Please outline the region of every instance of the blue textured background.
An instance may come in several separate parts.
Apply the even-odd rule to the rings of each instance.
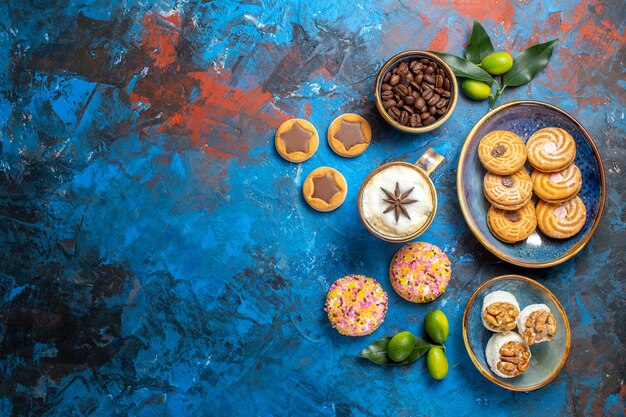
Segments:
[[[15,1],[0,3],[0,246],[0,415],[66,416],[259,415],[394,416],[437,415],[623,415],[626,404],[624,342],[625,190],[625,9],[621,1],[471,2],[346,2],[315,0],[295,3],[278,1],[186,3],[170,1]],[[501,100],[536,99],[558,105],[578,118],[595,138],[606,165],[608,191],[605,218],[590,244],[572,260],[548,270],[525,270],[502,263],[480,246],[462,221],[455,190],[455,166],[463,139],[488,106],[461,98],[453,116],[443,127],[417,138],[391,130],[375,112],[372,87],[378,67],[391,55],[413,47],[462,54],[473,18],[481,19],[498,48],[517,53],[533,43],[558,37],[562,40],[548,67],[530,85],[506,91]],[[560,298],[572,324],[571,357],[559,377],[550,386],[529,394],[507,392],[487,382],[471,365],[462,343],[460,320],[467,299],[479,282],[502,273],[520,273],[540,280]],[[355,198],[360,182],[376,165],[389,160],[415,161],[428,146],[436,149],[448,159],[434,175],[441,204],[435,222],[421,238],[442,247],[453,260],[453,278],[446,295],[426,306],[413,305],[397,297],[386,278],[389,259],[398,247],[370,236],[357,217]],[[314,158],[300,165],[283,162],[272,147],[275,128],[288,117],[306,117],[323,133],[334,117],[345,112],[359,112],[371,122],[375,138],[366,153],[352,161],[335,156],[323,142]],[[443,308],[452,323],[448,347],[450,373],[443,382],[429,379],[423,361],[404,368],[383,368],[355,359],[359,350],[373,340],[406,329],[422,335],[422,317],[432,308]],[[334,280],[351,272],[376,277],[391,296],[388,316],[380,329],[366,338],[339,336],[329,325],[322,309],[326,290]],[[350,189],[345,205],[328,215],[314,212],[302,201],[300,189],[304,176],[320,164],[334,166],[346,176]]]

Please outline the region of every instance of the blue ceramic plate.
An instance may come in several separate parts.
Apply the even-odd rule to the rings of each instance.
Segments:
[[[533,101],[519,101],[506,104],[485,115],[474,127],[469,134],[462,149],[457,170],[457,190],[461,208],[467,224],[475,236],[487,249],[500,258],[510,263],[530,268],[549,267],[563,262],[572,257],[584,247],[595,232],[603,213],[605,202],[605,179],[603,165],[597,149],[591,137],[576,119],[561,109],[545,103]],[[587,207],[587,218],[584,226],[578,234],[568,239],[553,239],[544,235],[538,230],[524,241],[513,244],[503,243],[492,235],[487,225],[486,217],[490,205],[483,195],[483,178],[486,172],[479,159],[477,152],[478,145],[483,136],[494,130],[508,130],[518,134],[525,142],[535,131],[548,127],[557,127],[567,130],[573,137],[578,147],[575,162],[582,172],[583,183],[579,195]],[[527,164],[527,170],[532,173],[532,168]]]
[[[491,279],[480,285],[470,298],[465,308],[463,320],[463,335],[466,348],[470,358],[481,373],[492,382],[507,389],[515,391],[530,391],[543,387],[555,379],[567,360],[570,347],[570,330],[567,317],[561,305],[554,295],[546,288],[532,279],[517,275],[506,275]],[[483,299],[486,294],[499,290],[508,291],[514,295],[518,301],[521,309],[528,305],[538,303],[547,305],[555,317],[558,328],[555,336],[552,341],[536,344],[530,347],[532,355],[530,367],[523,375],[513,378],[500,378],[491,371],[487,363],[485,355],[485,348],[489,339],[494,334],[485,328],[481,320],[481,312]]]

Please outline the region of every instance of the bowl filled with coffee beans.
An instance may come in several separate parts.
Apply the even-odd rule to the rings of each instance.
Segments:
[[[380,71],[376,80],[375,91],[376,106],[384,119],[395,128],[410,133],[424,133],[435,129],[443,124],[453,112],[456,105],[458,94],[458,86],[452,70],[445,62],[433,54],[425,51],[411,50],[396,55],[387,61]]]

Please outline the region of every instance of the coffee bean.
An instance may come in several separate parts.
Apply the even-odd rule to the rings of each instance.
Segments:
[[[399,100],[395,106],[396,107],[400,109],[400,107],[401,109],[403,105],[404,107],[404,102],[403,100]]]
[[[401,84],[399,84],[395,86],[393,90],[398,96],[403,97],[407,95],[408,93],[408,91],[407,87]]]
[[[451,95],[449,91],[443,90],[441,94],[442,97],[449,98]]]
[[[396,74],[398,69],[397,67],[393,67],[391,72],[393,73],[391,74]]]
[[[383,79],[383,83],[387,83],[391,77],[391,73],[389,72],[387,72]]]
[[[399,123],[403,125],[407,125],[409,121],[410,117],[409,113],[405,111],[402,111],[401,115],[398,121],[399,121]]]
[[[410,65],[410,70],[415,73],[416,73],[421,70],[424,66],[423,64],[417,61],[412,61]]]
[[[409,87],[407,86],[409,86],[411,81],[409,80],[407,76],[404,76],[401,81],[402,85]]]
[[[381,98],[386,101],[387,100],[389,100],[393,98],[393,92],[388,90],[387,91],[383,91],[381,94]]]
[[[435,68],[431,67],[433,66],[429,66],[427,67],[423,70],[424,74],[433,74],[435,72]]]
[[[388,91],[392,89],[392,86],[386,83],[382,85],[381,90],[384,91]]]
[[[434,90],[434,85],[426,82],[423,82],[422,85],[423,90],[425,88],[432,90]]]
[[[450,91],[450,88],[451,84],[449,79],[447,77],[445,80],[444,78],[443,87],[444,89]]]
[[[394,107],[392,107],[388,109],[388,113],[394,120],[398,120],[398,119],[400,116],[401,112],[398,108]]]
[[[417,91],[413,91],[411,94],[411,96],[415,98],[416,100],[420,98],[421,96],[419,92]]]
[[[435,85],[437,88],[441,88],[443,85],[443,76],[439,74],[438,74],[436,78]]]
[[[412,114],[409,121],[409,125],[412,127],[417,127],[421,126],[421,119],[419,115],[415,114]]]
[[[424,81],[431,84],[435,84],[436,80],[434,76],[429,74],[425,74],[427,75],[424,75]]]
[[[432,105],[428,107],[428,112],[432,114],[435,114],[436,112],[436,107],[433,105]]]
[[[423,58],[421,59],[420,60],[421,63],[426,65],[432,62],[429,59]]]
[[[427,100],[428,104],[430,105],[434,105],[440,98],[440,96],[436,93],[432,95],[430,99]]]
[[[428,112],[422,112],[420,116],[422,121],[423,121],[431,117],[431,114]]]
[[[442,68],[438,68],[437,70],[437,74],[443,76],[444,76],[445,72]]]
[[[437,110],[436,114],[438,115],[442,115],[446,113],[446,108],[441,108]]]
[[[392,87],[393,86],[397,85],[400,81],[400,76],[399,76],[396,74],[395,74],[390,78],[389,83]]]
[[[435,118],[431,116],[431,117],[423,121],[422,120],[422,124],[425,126],[428,126],[434,123],[436,119]]]
[[[424,76],[424,74],[420,72],[420,73],[415,76],[415,81],[419,84],[421,84],[423,80]]]
[[[407,63],[406,62],[402,62],[404,63],[399,64],[397,72],[398,75],[402,76],[406,75],[409,70],[409,67]]]
[[[424,89],[422,92],[422,98],[423,96],[424,100],[428,100],[432,97],[433,93],[434,92],[430,89]]]
[[[426,103],[424,99],[425,98],[420,97],[415,101],[415,107],[419,109],[424,108]]]
[[[436,108],[439,109],[443,107],[447,104],[447,100],[444,98],[440,98],[435,105]]]
[[[413,105],[415,103],[415,99],[412,95],[408,95],[402,100],[408,105]]]
[[[405,77],[410,80],[408,81],[412,81],[414,80],[414,76],[413,73],[409,72],[405,75]]]
[[[390,99],[383,102],[383,108],[386,110],[390,108],[395,106],[396,105],[396,101],[392,99]]]
[[[410,114],[413,114],[414,112],[414,110],[408,105],[404,105],[402,108]]]

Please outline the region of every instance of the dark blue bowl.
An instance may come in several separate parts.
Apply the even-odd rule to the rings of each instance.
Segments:
[[[478,240],[490,251],[500,258],[513,264],[531,268],[549,267],[563,262],[572,257],[586,245],[599,225],[605,207],[605,178],[603,165],[598,151],[591,137],[579,122],[573,117],[557,107],[545,103],[533,101],[518,101],[503,105],[484,116],[470,132],[461,151],[457,171],[457,192],[462,212],[469,227]],[[487,225],[486,216],[490,205],[483,195],[483,178],[486,172],[478,157],[477,148],[480,141],[485,134],[495,130],[508,130],[518,134],[525,142],[535,131],[548,127],[556,127],[564,129],[571,134],[577,144],[576,164],[581,170],[583,182],[579,195],[587,207],[587,219],[581,231],[576,235],[568,239],[551,239],[538,230],[525,240],[514,244],[503,243],[492,235]],[[533,168],[526,166],[530,173]]]

